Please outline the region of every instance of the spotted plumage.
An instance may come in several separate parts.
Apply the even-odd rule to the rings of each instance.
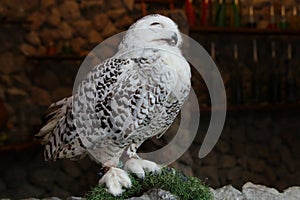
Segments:
[[[168,18],[160,15],[151,15],[143,18],[132,25],[120,43],[118,53],[113,57],[94,67],[76,89],[72,96],[51,105],[45,119],[45,124],[37,135],[45,146],[45,160],[54,160],[65,158],[75,159],[88,155],[98,163],[109,169],[98,183],[106,183],[110,192],[115,195],[122,193],[122,187],[130,187],[131,183],[126,172],[117,168],[121,155],[126,151],[130,159],[125,165],[125,170],[138,174],[142,178],[145,170],[156,171],[160,169],[155,163],[140,159],[136,153],[139,146],[148,138],[162,135],[171,125],[188,95],[190,88],[190,72],[189,65],[181,54],[179,47],[181,43],[181,36],[174,22]]]

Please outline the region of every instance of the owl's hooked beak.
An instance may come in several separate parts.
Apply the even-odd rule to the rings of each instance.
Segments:
[[[170,38],[166,38],[160,39],[166,42],[171,46],[176,46],[178,42],[178,37],[176,33],[174,33]]]
[[[174,36],[173,34],[170,40],[169,39],[169,43],[171,46],[175,46],[178,42],[178,37],[176,33],[174,33]]]

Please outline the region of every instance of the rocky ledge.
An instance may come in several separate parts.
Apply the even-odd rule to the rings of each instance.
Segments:
[[[212,192],[215,200],[255,200],[259,199],[270,200],[300,200],[300,186],[296,186],[290,187],[285,190],[281,193],[278,190],[261,185],[254,184],[248,181],[242,188],[242,190],[240,191],[231,185],[228,185],[221,188],[215,189],[211,188],[211,192]],[[152,199],[159,200],[175,200],[179,199],[174,195],[166,191],[159,189],[153,189],[139,197],[134,197],[126,200],[154,200]],[[50,197],[48,198],[39,199],[35,198],[28,198],[22,200],[63,200],[56,197]],[[70,197],[65,200],[85,200],[85,198],[79,197]],[[11,200],[9,199],[0,199],[3,200]]]
[[[256,200],[260,199],[267,200],[299,200],[300,198],[300,187],[298,186],[289,187],[289,188],[285,190],[281,193],[277,190],[276,189],[267,187],[263,185],[259,185],[251,183],[252,182],[248,182],[242,186],[242,191],[240,191],[232,186],[228,185],[218,189],[213,189],[211,190],[216,200]]]

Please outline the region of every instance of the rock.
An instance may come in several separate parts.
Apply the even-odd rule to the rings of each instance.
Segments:
[[[16,74],[18,75],[13,75],[12,78],[13,81],[15,86],[19,88],[21,88],[25,90],[26,90],[26,89],[31,87],[31,83],[27,76],[26,76],[23,74]]]
[[[229,152],[230,149],[229,144],[228,142],[223,140],[219,140],[216,147],[217,148],[223,153],[225,153]]]
[[[13,87],[14,88],[8,88],[7,91],[8,96],[12,98],[23,98],[27,96],[28,96],[27,92],[21,89]]]
[[[133,19],[127,15],[125,15],[125,16],[116,21],[115,26],[116,24],[116,27],[123,30],[128,28],[130,25],[134,23]]]
[[[41,0],[41,8],[47,8],[54,5],[56,2],[56,0]]]
[[[74,31],[74,30],[68,23],[64,22],[62,22],[59,27],[59,30],[58,30],[60,34],[60,35],[63,39],[68,40],[72,38]]]
[[[56,88],[60,85],[60,82],[57,76],[54,72],[47,69],[46,69],[41,72],[36,74],[37,75],[33,77],[33,81],[36,86],[37,86],[51,90],[55,89]]]
[[[58,39],[59,37],[60,39],[60,34],[58,30],[54,29],[46,29],[46,28],[42,30],[40,34],[40,37],[42,41],[46,46],[50,44],[49,43],[54,41]]]
[[[110,21],[110,20],[106,14],[98,14],[94,16],[92,20],[93,27],[98,31],[101,32],[106,26]]]
[[[249,168],[250,170],[256,172],[263,172],[266,168],[266,164],[264,160],[260,159],[252,158],[248,158],[247,164],[248,162]]]
[[[107,7],[109,7],[112,11],[112,9],[124,7],[123,6],[122,0],[115,0],[113,1],[106,1],[107,3]]]
[[[80,176],[81,175],[81,171],[79,167],[77,166],[75,162],[69,161],[63,161],[62,165],[66,174],[68,174],[70,176],[75,178]]]
[[[26,40],[33,45],[37,45],[37,46],[41,44],[41,40],[40,40],[39,36],[36,31],[32,31],[26,36]]]
[[[0,61],[1,65],[0,69],[0,73],[7,74],[15,73],[20,71],[22,66],[21,67],[21,62],[23,62],[23,61],[20,57],[16,57],[13,53],[7,52],[0,54]]]
[[[261,185],[257,185],[250,182],[248,182],[242,187],[242,191],[246,199],[253,200],[251,199],[255,199],[274,200],[283,200],[282,196],[277,190],[273,188],[269,188],[265,186]]]
[[[113,22],[117,22],[117,20],[118,20],[126,14],[126,12],[125,8],[121,7],[121,8],[110,10],[109,9],[106,13]]]
[[[52,25],[56,27],[60,27],[59,26],[61,22],[61,15],[58,9],[58,8],[55,7],[51,9],[50,14],[47,18],[47,22]]]
[[[96,31],[95,30],[91,30],[89,34],[88,33],[89,42],[93,43],[97,43],[98,44],[103,41],[103,39],[101,35]]]
[[[5,183],[0,177],[0,193],[6,190],[7,188]]]
[[[123,0],[123,1],[127,8],[128,9],[131,11],[133,10],[134,4],[134,0]]]
[[[13,167],[6,169],[8,170],[3,171],[3,180],[8,188],[15,189],[21,187],[25,182],[26,184],[26,173],[25,169],[20,166],[15,166],[17,167]]]
[[[49,191],[52,187],[54,183],[56,176],[56,174],[54,170],[49,169],[45,169],[41,168],[43,169],[37,169],[31,172],[29,176],[29,179],[32,184],[45,188],[49,189]]]
[[[37,50],[36,49],[36,48],[31,45],[24,43],[19,46],[21,47],[19,47],[22,53],[27,56],[34,55],[36,55]]]
[[[68,87],[60,87],[56,89],[52,92],[52,99],[55,101],[57,101],[65,97],[72,95],[72,89]]]
[[[215,186],[220,184],[218,171],[219,169],[215,166],[201,166],[203,167],[199,167],[197,174],[199,174],[196,176],[203,180],[207,180],[207,182],[211,185]]]
[[[67,198],[65,199],[67,200],[84,200],[87,198],[79,197],[72,196]]]
[[[75,22],[74,21],[73,26],[75,30],[77,34],[78,32],[80,36],[85,37],[88,35],[91,30],[92,27],[91,26],[92,24],[90,20],[80,20]]]
[[[31,96],[33,103],[34,103],[41,106],[49,106],[52,102],[52,100],[48,92],[47,91],[35,86],[34,85],[31,89]]]
[[[36,187],[30,184],[25,184],[19,187],[19,188],[15,190],[15,195],[21,197],[26,198],[32,196],[36,197],[40,197],[44,195],[45,191],[44,189]],[[36,200],[36,198],[29,198],[32,200]]]
[[[284,163],[287,167],[290,172],[295,172],[296,169],[295,164],[295,160],[292,156],[289,149],[284,145],[282,145],[279,152],[280,154],[281,159],[282,163]]]
[[[231,185],[230,185],[214,190],[212,190],[215,200],[246,200],[246,199],[240,191],[235,188]]]
[[[55,197],[47,197],[45,198],[40,199],[42,200],[63,200],[61,198]]]
[[[118,31],[114,24],[113,23],[109,21],[103,29],[101,35],[101,36],[105,38],[108,37],[112,36],[117,33],[118,33]]]
[[[81,50],[82,52],[82,47],[85,46],[83,45],[87,43],[87,40],[86,40],[81,37],[77,37],[75,38],[72,40],[71,40],[70,44],[72,48],[75,53],[80,54]]]
[[[142,195],[143,196],[137,197],[133,197],[125,200],[127,200],[159,200],[179,200],[179,198],[167,191],[160,189],[152,189],[150,190]]]
[[[67,22],[71,22],[79,19],[81,16],[78,4],[76,1],[64,1],[64,2],[59,8],[62,18],[66,20]]]
[[[41,11],[36,11],[32,13],[28,16],[28,20],[31,21],[30,25],[30,29],[32,30],[36,30],[40,28],[41,25],[45,23],[46,18],[43,12],[42,14]]]
[[[235,166],[236,164],[236,160],[234,156],[228,155],[223,155],[222,157],[221,155],[220,164],[223,168],[230,168]]]
[[[298,186],[294,186],[289,188],[285,190],[284,189],[283,198],[283,199],[292,200],[299,200],[300,198],[300,187]]]

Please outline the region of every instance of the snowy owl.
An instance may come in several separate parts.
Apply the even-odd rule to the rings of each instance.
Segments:
[[[103,175],[98,184],[105,184],[109,192],[116,196],[122,194],[125,188],[131,188],[131,181],[127,172],[135,173],[139,178],[145,177],[145,171],[160,172],[160,166],[153,162],[141,159],[136,152],[140,145],[148,138],[162,135],[171,125],[188,96],[191,85],[190,80],[191,76],[189,65],[181,53],[180,49],[182,38],[177,26],[171,19],[161,15],[156,14],[143,17],[131,26],[118,46],[118,51],[113,57],[106,60],[92,69],[78,87],[71,97],[65,98],[51,105],[45,119],[45,123],[37,135],[41,142],[45,147],[44,155],[46,160],[54,161],[62,158],[77,159],[87,155],[100,164]],[[119,167],[120,157],[126,154],[127,160],[123,168]]]

